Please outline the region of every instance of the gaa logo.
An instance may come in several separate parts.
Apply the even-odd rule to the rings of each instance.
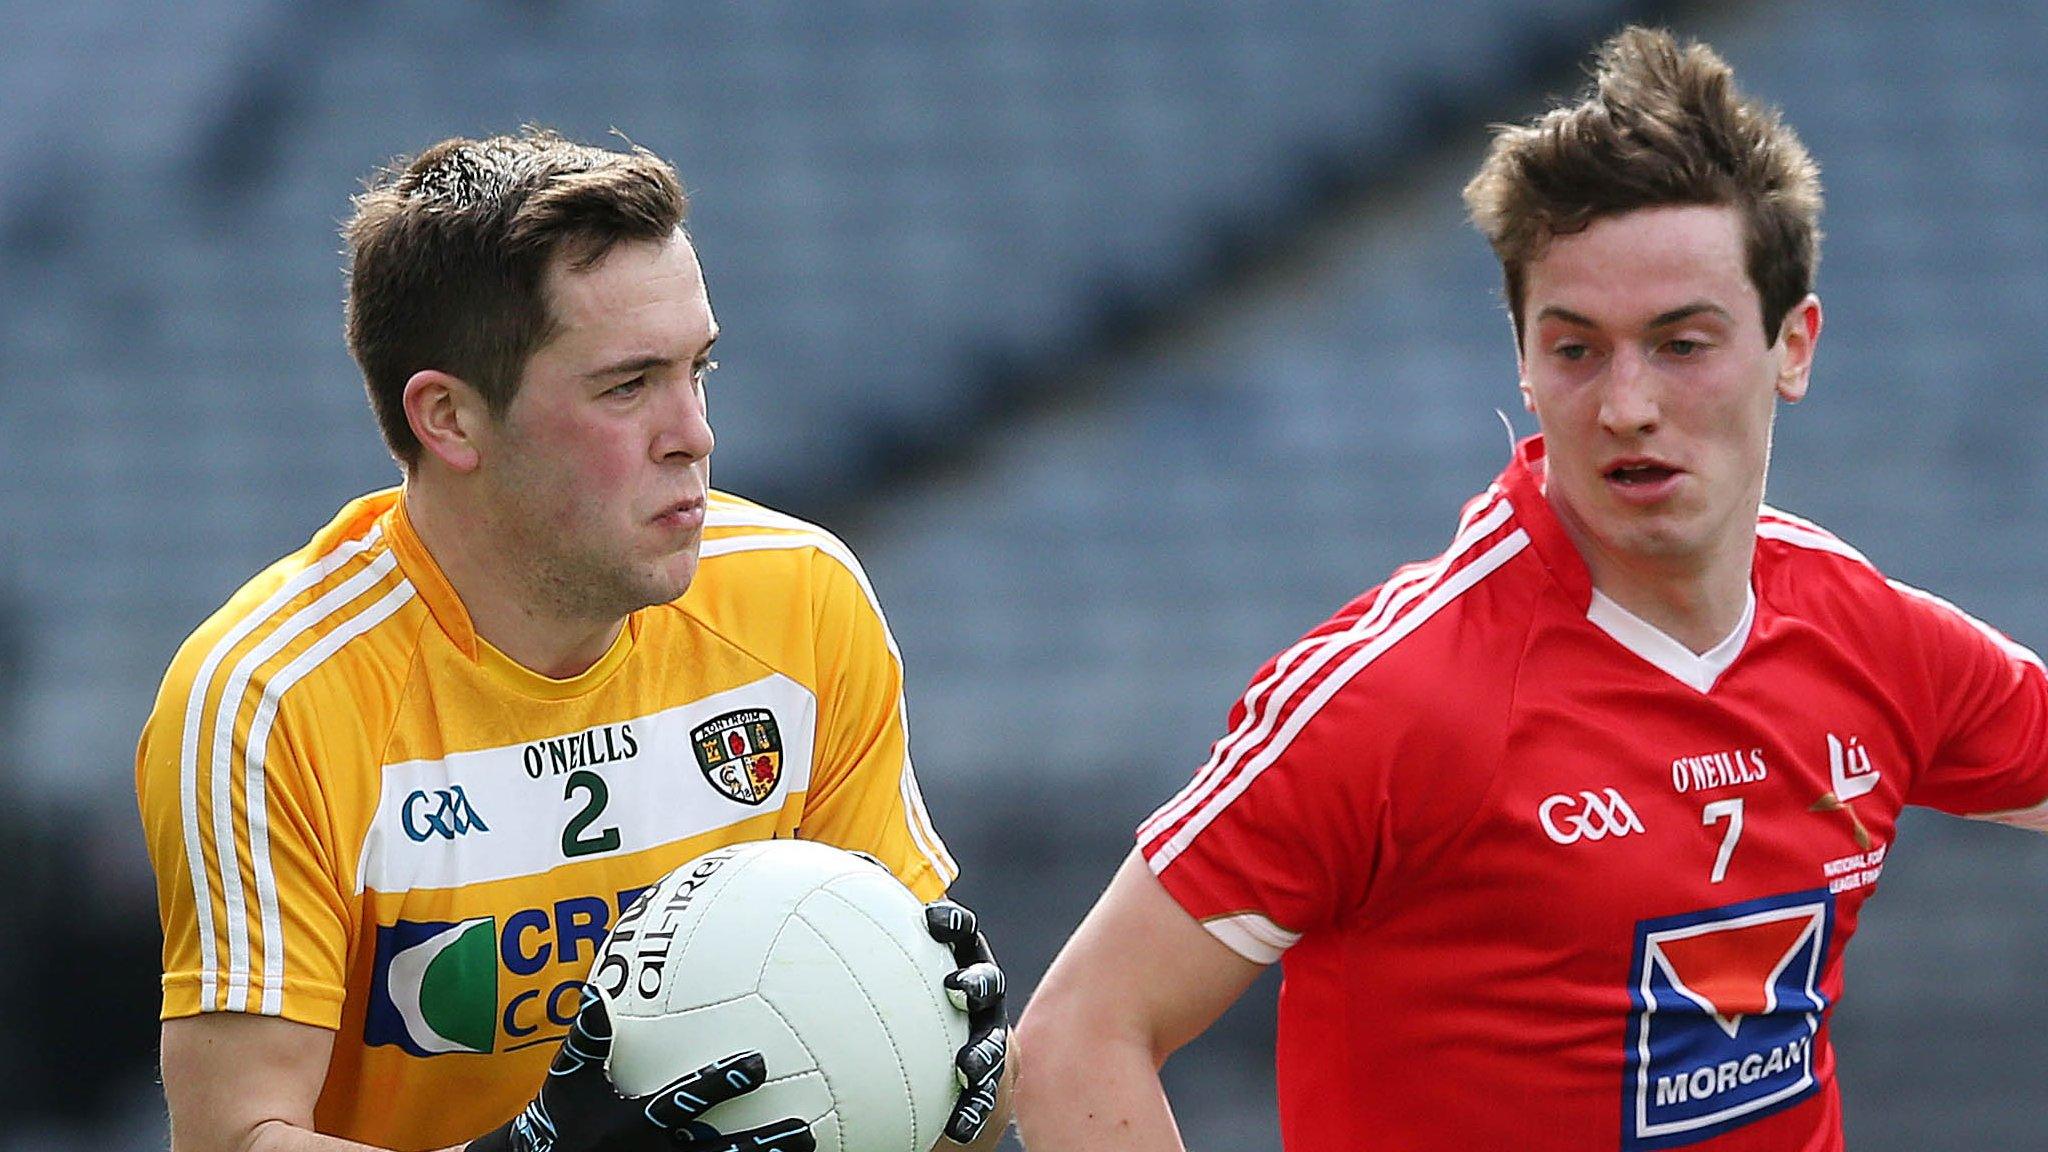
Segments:
[[[1567,845],[1583,840],[1593,841],[1645,832],[1645,827],[1617,789],[1607,788],[1601,793],[1582,791],[1575,795],[1559,794],[1546,798],[1539,807],[1539,821],[1548,837],[1558,844]]]
[[[401,808],[401,824],[408,838],[416,843],[424,842],[431,836],[452,840],[471,831],[488,832],[489,827],[476,812],[460,786],[456,785],[447,789],[417,790],[408,795]]]

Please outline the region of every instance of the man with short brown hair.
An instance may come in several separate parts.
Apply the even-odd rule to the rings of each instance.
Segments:
[[[164,929],[163,1068],[176,1152],[319,1152],[356,1146],[424,1150],[468,1143],[477,1152],[802,1152],[816,1145],[809,1116],[722,1134],[702,1120],[710,1107],[801,1068],[767,1068],[750,1037],[732,1036],[733,1053],[644,1098],[620,1099],[602,1070],[611,1034],[604,995],[584,983],[596,948],[638,894],[680,863],[732,842],[799,836],[870,854],[928,902],[932,930],[961,960],[946,989],[971,1010],[950,1137],[993,1144],[1006,1050],[1000,975],[968,912],[941,899],[957,870],[926,815],[907,751],[900,659],[865,574],[843,543],[814,525],[710,489],[706,380],[718,334],[674,171],[646,151],[610,152],[533,130],[516,137],[447,140],[387,174],[356,201],[347,332],[404,486],[354,500],[304,548],[255,577],[192,635],[171,665],[138,749],[138,796],[157,874]]]
[[[1516,334],[1520,393],[1541,429],[1465,512],[1443,556],[1403,568],[1267,664],[1237,703],[1207,765],[1139,829],[1137,847],[1041,984],[1019,1027],[1034,1064],[1018,1119],[1031,1152],[1179,1149],[1157,1067],[1239,996],[1265,964],[1285,960],[1277,1053],[1282,1135],[1289,1149],[1840,1150],[1843,1139],[1828,1020],[1842,989],[1842,957],[1908,803],[2048,829],[2048,678],[2038,657],[1935,597],[1888,581],[1851,547],[1814,525],[1761,504],[1776,408],[1806,394],[1823,314],[1812,289],[1820,192],[1814,164],[1772,111],[1740,98],[1727,66],[1707,47],[1632,28],[1608,42],[1583,100],[1499,133],[1466,199],[1501,260]]]

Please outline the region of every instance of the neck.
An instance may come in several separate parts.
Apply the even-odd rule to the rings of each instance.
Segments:
[[[1704,654],[1723,642],[1741,621],[1749,598],[1749,569],[1746,562],[1739,571],[1725,576],[1701,574],[1691,579],[1675,579],[1670,573],[1644,572],[1608,565],[1605,570],[1589,561],[1595,588],[1632,614],[1661,631],[1696,654]]]
[[[1606,550],[1576,522],[1569,509],[1553,504],[1565,533],[1587,566],[1593,587],[1638,618],[1658,629],[1696,654],[1706,653],[1727,638],[1740,622],[1748,603],[1754,548],[1753,538],[1747,536],[1706,554],[1666,558]]]
[[[623,618],[599,621],[566,617],[548,610],[547,599],[529,586],[517,557],[502,556],[504,535],[490,521],[416,470],[407,477],[404,490],[406,514],[420,540],[460,600],[478,637],[524,668],[552,679],[568,679],[588,670],[610,650],[624,624]]]

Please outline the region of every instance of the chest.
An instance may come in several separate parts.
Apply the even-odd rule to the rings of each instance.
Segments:
[[[593,691],[555,701],[516,696],[472,666],[452,662],[419,679],[361,807],[361,851],[356,870],[349,1033],[361,1036],[367,1059],[429,1058],[448,1053],[505,1051],[558,1038],[577,1008],[577,990],[599,943],[638,893],[685,860],[732,841],[794,835],[801,820],[818,740],[818,701],[808,686],[746,661],[676,662],[627,668]]]
[[[755,667],[735,667],[729,675],[684,675],[629,667],[597,691],[564,700],[521,699],[472,669],[429,679],[409,698],[380,771],[358,870],[360,888],[385,893],[465,887],[537,875],[580,861],[622,857],[691,839],[778,811],[808,790],[817,736],[818,704],[809,688],[786,675]]]
[[[1496,904],[1529,933],[1622,941],[1643,921],[1739,906],[1792,893],[1819,893],[1839,940],[1853,932],[1857,911],[1875,887],[1922,754],[1907,715],[1878,681],[1821,653],[1784,649],[1748,654],[1710,691],[1697,691],[1622,653],[1587,642],[1585,651],[1556,653],[1523,678],[1487,792],[1450,867],[1465,885],[1507,897]]]

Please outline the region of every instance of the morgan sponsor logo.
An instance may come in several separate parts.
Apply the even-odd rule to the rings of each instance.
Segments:
[[[1557,844],[1568,845],[1584,840],[1595,841],[1647,831],[1638,816],[1616,789],[1606,788],[1600,792],[1582,791],[1575,794],[1557,794],[1547,797],[1538,807],[1538,819],[1547,836]]]
[[[1808,1098],[1819,1089],[1814,1050],[1828,1002],[1820,987],[1828,959],[1834,915],[1833,897],[1822,888],[1638,923],[1631,967],[1631,1001],[1624,1087],[1624,1152],[1676,1148],[1719,1136]]]

